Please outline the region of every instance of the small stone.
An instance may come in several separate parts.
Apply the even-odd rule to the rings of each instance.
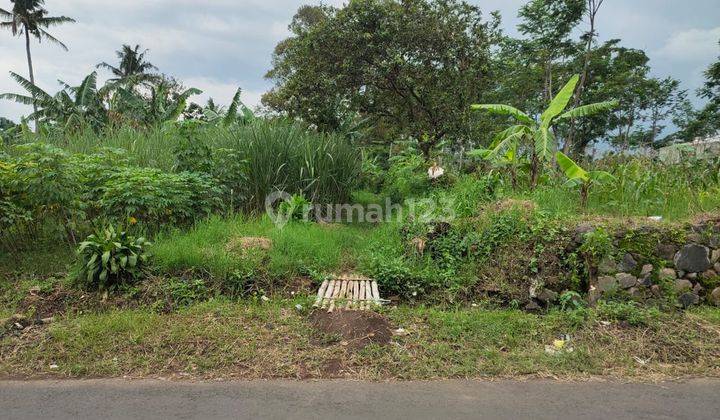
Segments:
[[[595,230],[595,227],[587,223],[582,223],[577,226],[574,233],[574,241],[578,244],[582,244],[585,239],[585,235]]]
[[[686,290],[692,290],[693,286],[693,283],[688,280],[684,279],[677,279],[675,283],[675,287],[678,292],[682,292]]]
[[[557,293],[549,289],[545,288],[538,294],[537,299],[546,304],[548,304],[553,302],[557,299],[558,295]]]
[[[632,288],[628,289],[628,293],[632,298],[637,299],[642,298],[643,296],[643,294],[639,287],[630,287]]]
[[[684,277],[685,279],[692,280],[696,280],[698,276],[698,274],[696,273],[686,273]]]
[[[660,271],[659,275],[659,279],[667,281],[671,280],[675,280],[678,276],[674,269],[670,268],[664,268]]]
[[[654,270],[654,266],[651,264],[644,264],[642,268],[640,274],[640,278],[644,279],[650,276]]]
[[[679,278],[683,278],[686,274],[686,272],[681,270],[678,270],[677,273],[677,277]]]
[[[708,241],[708,245],[712,248],[720,248],[720,235],[712,235]]]
[[[690,242],[695,244],[699,244],[703,242],[703,236],[699,233],[690,233],[686,235],[686,240]]]
[[[707,280],[712,279],[718,276],[717,272],[712,269],[708,269],[701,274],[701,278]]]
[[[618,265],[613,259],[609,257],[605,257],[598,266],[598,273],[602,275],[609,275],[617,273],[618,269]]]
[[[698,295],[704,290],[704,289],[700,283],[696,283],[693,288],[693,292]]]
[[[707,247],[695,244],[687,244],[675,256],[674,261],[676,268],[683,271],[696,273],[704,271],[711,267],[709,250]]]
[[[699,297],[696,293],[688,292],[681,295],[678,300],[680,304],[683,308],[687,308],[691,306],[696,305],[699,303]]]
[[[711,303],[712,303],[716,306],[720,306],[720,287],[717,287],[711,292],[710,297]]]
[[[712,251],[710,261],[714,264],[719,262],[720,260],[720,249],[716,249]]]
[[[618,282],[616,277],[610,276],[603,276],[598,278],[597,289],[599,293],[604,293],[615,290],[618,286]]]
[[[662,291],[659,285],[652,285],[650,289],[651,293],[657,298],[660,298],[662,295]]]
[[[634,271],[638,264],[634,257],[629,253],[626,253],[623,257],[623,258],[622,262],[618,265],[618,269],[623,272],[629,272]]]
[[[718,262],[714,264],[713,268],[716,272],[720,273],[720,262]]]
[[[46,317],[48,318],[44,318],[40,319],[40,323],[46,325],[51,323],[54,322],[54,317]]]
[[[678,247],[673,244],[659,244],[656,248],[656,254],[663,259],[670,262],[673,262],[675,255],[678,251]]]
[[[533,300],[532,300],[525,306],[524,310],[528,312],[537,312],[541,310],[542,309],[538,303]]]
[[[615,277],[618,283],[623,289],[627,289],[632,287],[636,285],[637,283],[637,278],[634,276],[630,274],[626,273],[620,273],[615,276]]]

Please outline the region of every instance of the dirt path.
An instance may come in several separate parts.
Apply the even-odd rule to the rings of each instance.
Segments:
[[[299,382],[285,381],[215,382],[172,382],[156,381],[88,380],[84,381],[58,381],[0,382],[0,417],[7,419],[49,418],[60,419],[95,419],[196,418],[418,418],[508,418],[590,418],[594,419],[621,418],[671,418],[716,419],[720,410],[720,380],[696,380],[673,383],[651,384],[628,384],[596,381],[577,383],[542,381],[458,381],[377,383],[342,381]]]

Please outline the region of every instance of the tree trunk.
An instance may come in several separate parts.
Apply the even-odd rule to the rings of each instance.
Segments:
[[[28,65],[30,82],[35,86],[35,82],[32,61],[30,47],[30,38],[27,26],[26,25],[24,32],[25,32],[26,48],[26,52]],[[38,118],[36,114],[35,119],[35,130],[37,133],[39,129],[38,124]],[[33,100],[33,108],[35,115],[37,112],[37,104]]]
[[[604,0],[597,2],[593,0],[588,0],[588,10],[590,25],[590,30],[586,47],[582,72],[577,88],[574,95],[573,108],[579,106],[581,96],[587,80],[589,67],[590,55],[592,48],[592,44],[595,33],[595,21],[598,11]],[[576,123],[575,118],[571,118],[569,132],[563,147],[563,152],[568,155],[573,146],[576,129]]]

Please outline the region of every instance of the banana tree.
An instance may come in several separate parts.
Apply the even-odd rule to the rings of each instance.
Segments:
[[[581,106],[565,112],[565,110],[572,97],[579,79],[579,75],[574,75],[552,100],[547,109],[536,119],[516,108],[509,105],[499,104],[477,104],[470,107],[474,110],[484,110],[494,114],[513,117],[518,123],[498,133],[485,158],[491,161],[501,159],[509,150],[513,149],[517,151],[526,150],[531,164],[530,175],[530,184],[533,189],[536,185],[540,169],[543,164],[551,161],[557,148],[557,143],[553,129],[556,122],[590,115],[613,108],[618,104],[614,101],[602,102]]]
[[[503,141],[502,131],[494,140],[489,149],[476,149],[468,152],[467,155],[473,157],[478,157],[482,159],[488,160],[495,166],[499,168],[506,168],[509,170],[510,174],[512,189],[516,190],[518,185],[517,176],[519,167],[524,164],[527,165],[527,160],[519,156],[517,152],[517,147],[511,147],[501,156],[496,156],[489,158],[498,141]]]
[[[576,163],[562,152],[558,151],[556,154],[556,158],[558,165],[568,179],[567,184],[571,186],[579,186],[580,192],[581,205],[583,209],[587,207],[589,192],[590,188],[594,185],[600,185],[609,182],[614,181],[615,177],[610,173],[603,171],[587,171],[582,168]]]
[[[238,88],[227,111],[220,107],[215,106],[214,102],[209,101],[207,106],[203,109],[203,115],[208,122],[220,122],[225,126],[227,126],[237,122],[242,125],[244,125],[251,122],[255,117],[253,113],[241,100],[242,89]]]

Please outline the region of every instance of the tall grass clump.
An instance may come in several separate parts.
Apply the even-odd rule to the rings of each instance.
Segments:
[[[249,125],[240,127],[233,132],[234,144],[224,146],[237,150],[247,161],[245,205],[247,210],[258,211],[264,209],[264,202],[268,193],[279,190],[294,194],[301,194],[314,203],[344,203],[349,201],[351,193],[360,177],[361,163],[357,152],[340,136],[333,134],[322,134],[310,131],[297,124],[283,122],[257,121]]]

